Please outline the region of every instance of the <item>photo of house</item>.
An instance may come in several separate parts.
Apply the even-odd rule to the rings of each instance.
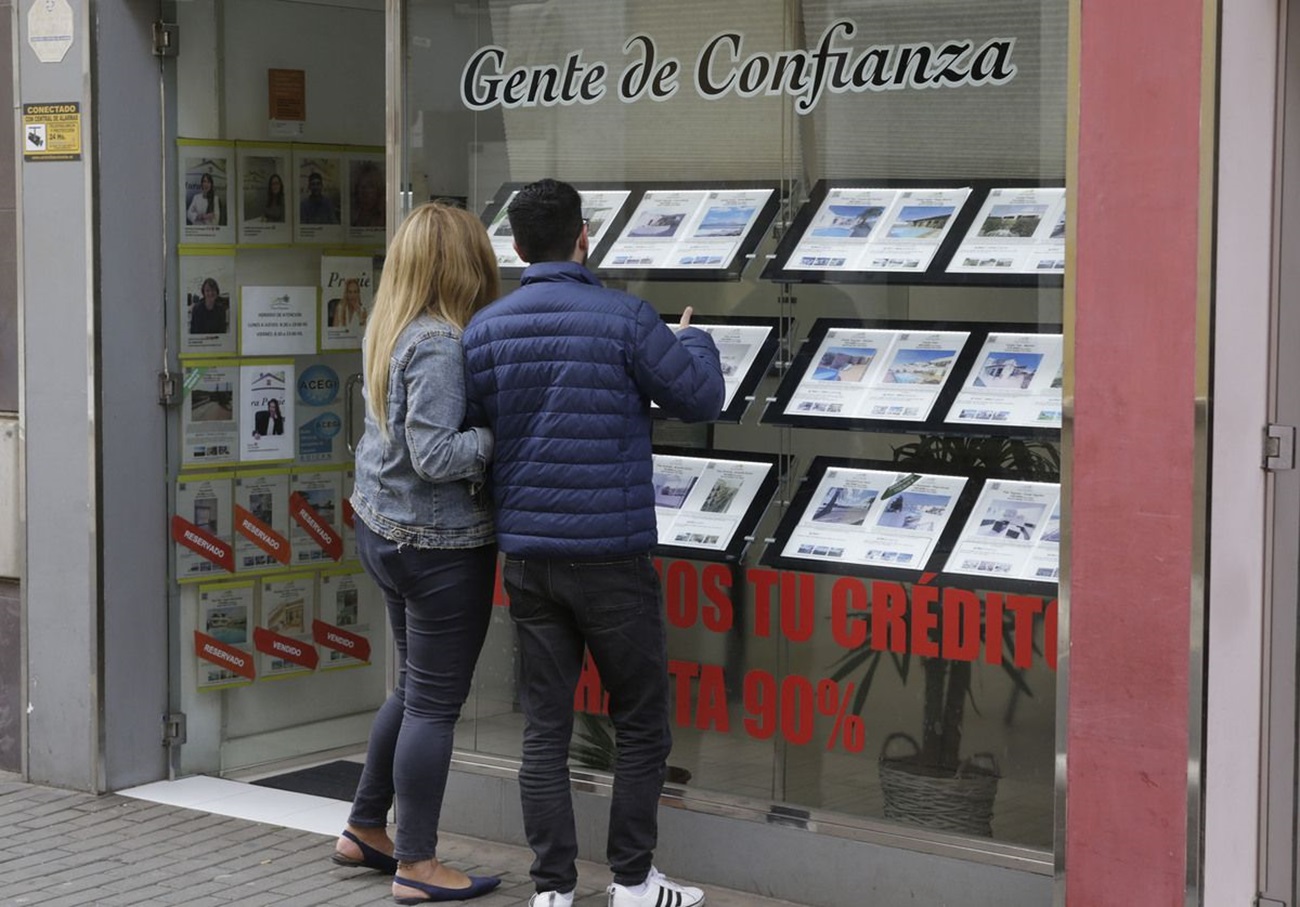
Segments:
[[[941,235],[955,210],[955,206],[945,205],[943,206],[904,206],[890,227],[887,236],[892,239],[936,239]]]
[[[1023,389],[1029,387],[1035,375],[1043,357],[1041,353],[1009,353],[1005,351],[995,351],[988,356],[979,368],[973,385],[979,387]]]

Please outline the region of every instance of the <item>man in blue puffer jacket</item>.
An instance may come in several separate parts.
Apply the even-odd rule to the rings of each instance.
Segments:
[[[609,907],[693,907],[704,902],[703,891],[669,881],[651,863],[657,839],[657,810],[671,739],[665,630],[659,583],[650,554],[657,540],[652,479],[651,400],[667,414],[692,422],[716,419],[723,403],[724,388],[717,349],[710,335],[689,325],[689,308],[674,333],[646,301],[606,287],[585,266],[589,240],[576,189],[548,178],[521,188],[507,209],[516,250],[527,263],[519,288],[478,313],[463,334],[470,418],[493,429],[496,447],[491,472],[499,545],[506,557],[503,574],[521,655],[520,699],[525,719],[520,786],[525,828],[533,852],[534,907],[570,907],[577,881],[577,847],[567,762],[584,647],[589,648],[608,695],[617,746],[607,854],[615,878],[608,891]]]

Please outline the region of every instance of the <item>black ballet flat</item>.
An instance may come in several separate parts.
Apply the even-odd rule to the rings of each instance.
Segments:
[[[401,897],[394,895],[395,903],[401,905],[416,905],[431,902],[454,901],[471,899],[487,893],[498,887],[500,879],[496,877],[480,877],[470,876],[470,885],[465,888],[447,888],[424,883],[395,876],[393,883],[419,890],[425,893],[426,897]]]
[[[389,875],[395,875],[398,867],[398,861],[394,857],[384,853],[368,845],[348,830],[344,830],[340,835],[356,844],[362,853],[362,857],[358,860],[336,851],[332,855],[332,861],[336,864],[352,868],[368,868]]]

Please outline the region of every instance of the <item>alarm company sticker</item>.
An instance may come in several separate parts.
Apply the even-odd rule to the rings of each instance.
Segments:
[[[81,159],[81,118],[79,102],[24,103],[22,112],[23,126],[24,160],[29,161],[75,161]]]

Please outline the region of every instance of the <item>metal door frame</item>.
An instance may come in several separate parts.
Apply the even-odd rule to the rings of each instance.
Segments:
[[[1300,716],[1297,712],[1298,626],[1300,619],[1300,472],[1293,469],[1271,473],[1266,514],[1266,590],[1260,804],[1259,905],[1300,905],[1300,883],[1295,868],[1300,861],[1300,838],[1297,834],[1297,756],[1300,749]],[[1279,7],[1276,203],[1274,215],[1274,278],[1270,346],[1270,411],[1272,421],[1286,425],[1300,425],[1300,358],[1293,353],[1300,345],[1300,256],[1282,254],[1293,236],[1300,235],[1300,0],[1288,0]]]

